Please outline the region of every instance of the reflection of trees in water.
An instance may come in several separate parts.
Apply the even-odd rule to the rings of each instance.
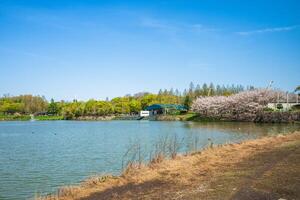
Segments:
[[[194,128],[192,129],[198,128],[212,130],[220,131],[225,132],[231,134],[231,133],[244,134],[249,134],[257,136],[275,135],[281,133],[285,133],[300,130],[300,124],[290,124],[286,123],[278,124],[262,124],[247,122],[191,122],[185,124],[186,129],[187,128]]]
[[[261,124],[246,122],[189,122],[184,125],[186,129],[187,128],[192,130],[185,138],[185,142],[186,148],[184,149],[191,152],[195,151],[214,145],[239,142],[244,140],[256,138],[269,135],[274,135],[282,133],[287,133],[293,131],[300,130],[300,124]]]
[[[184,124],[184,127],[192,130],[190,131],[184,132],[188,134],[180,135],[182,134],[174,132],[173,128],[165,130],[163,135],[156,137],[149,143],[144,143],[136,137],[134,141],[130,141],[127,150],[122,157],[122,169],[128,166],[136,164],[139,166],[144,162],[159,162],[161,159],[166,158],[175,157],[178,152],[185,153],[189,153],[196,152],[202,149],[212,147],[219,144],[233,143],[268,135],[273,135],[281,133],[286,133],[291,131],[300,130],[300,124],[260,124],[245,122],[189,122]],[[176,123],[170,123],[167,125],[177,127]]]

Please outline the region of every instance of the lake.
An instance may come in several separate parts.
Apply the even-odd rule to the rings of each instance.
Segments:
[[[77,184],[84,179],[93,175],[106,173],[119,174],[122,169],[122,161],[127,150],[134,144],[140,144],[145,159],[149,158],[150,152],[152,152],[156,143],[164,138],[174,138],[175,136],[180,143],[180,152],[185,152],[195,148],[194,142],[197,141],[196,145],[198,149],[208,146],[211,141],[215,144],[233,143],[248,139],[269,135],[274,135],[280,133],[285,133],[295,130],[300,130],[300,124],[265,124],[218,122],[214,123],[174,122],[144,121],[34,121],[18,122],[14,121],[12,122],[0,122],[0,199],[24,199],[33,198],[35,194],[44,194],[55,192],[60,186]]]

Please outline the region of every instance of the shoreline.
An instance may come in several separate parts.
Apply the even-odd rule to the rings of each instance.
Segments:
[[[207,149],[187,155],[180,155],[172,159],[140,166],[134,165],[124,171],[121,176],[111,176],[93,177],[84,181],[78,186],[70,186],[59,189],[58,193],[36,199],[60,199],[64,200],[75,199],[134,199],[138,198],[147,199],[155,199],[159,198],[168,199],[193,199],[201,197],[203,199],[219,199],[217,198],[247,199],[247,197],[266,197],[292,199],[296,199],[300,197],[298,182],[300,175],[300,171],[299,167],[300,161],[300,131],[284,135],[280,135],[245,141],[238,144],[229,144]]]
[[[205,117],[199,115],[195,113],[189,113],[178,115],[160,115],[152,117],[145,120],[156,121],[183,121],[206,122],[242,122],[265,123],[300,123],[300,112],[272,112],[270,113],[268,112],[263,114],[258,115],[256,119],[251,121],[247,120],[230,120],[225,118],[221,119]],[[62,116],[36,116],[34,119],[37,121],[50,121],[63,120],[86,121],[101,121],[124,120],[138,120],[139,117],[135,116],[107,115],[109,116],[82,116],[72,119],[67,119]],[[31,117],[29,115],[25,115],[17,116],[10,115],[6,116],[1,116],[0,121],[30,121]]]

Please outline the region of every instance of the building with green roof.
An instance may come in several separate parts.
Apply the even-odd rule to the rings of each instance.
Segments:
[[[149,111],[151,115],[164,114],[169,114],[180,113],[187,112],[188,110],[188,108],[186,106],[178,104],[153,104],[145,108],[145,110]]]

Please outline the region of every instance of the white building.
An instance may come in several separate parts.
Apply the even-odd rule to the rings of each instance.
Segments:
[[[147,117],[151,114],[150,113],[149,111],[140,111],[140,115],[139,113],[140,117]]]
[[[298,103],[269,103],[268,102],[267,107],[274,110],[281,110],[285,111],[290,110],[293,106],[298,105],[300,104]],[[281,109],[278,108],[281,107]]]

